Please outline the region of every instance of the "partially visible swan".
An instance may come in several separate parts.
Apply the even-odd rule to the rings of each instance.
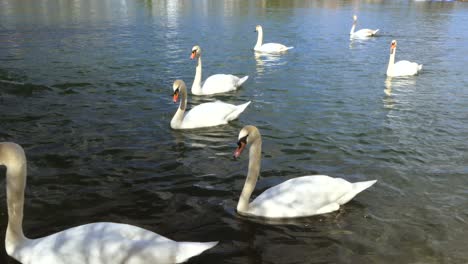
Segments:
[[[263,31],[262,26],[258,25],[256,27],[256,32],[258,32],[258,35],[257,42],[254,48],[255,51],[267,53],[278,53],[286,51],[293,48],[294,47],[288,47],[284,45],[277,43],[268,43],[262,44],[263,42]]]
[[[223,93],[236,90],[248,79],[248,75],[241,78],[236,76],[228,74],[218,74],[212,75],[206,79],[202,86],[202,69],[201,52],[201,48],[197,45],[192,48],[191,59],[198,58],[195,75],[191,90],[192,94],[199,95],[208,95],[212,94]]]
[[[409,76],[417,74],[418,72],[422,70],[422,64],[419,64],[405,60],[399,61],[395,64],[395,56],[397,44],[397,40],[392,40],[391,44],[389,61],[388,65],[387,72],[386,71],[387,76],[395,77],[398,76]]]
[[[379,29],[374,30],[368,29],[362,29],[355,32],[355,30],[354,32],[357,22],[357,17],[355,14],[353,17],[353,23],[352,27],[350,31],[350,37],[353,38],[365,38],[375,36]]]
[[[180,94],[182,98],[177,111],[171,121],[171,128],[176,129],[189,129],[214,126],[226,124],[230,121],[236,119],[246,108],[250,103],[250,101],[241,105],[235,105],[229,104],[219,101],[201,104],[194,107],[184,116],[187,105],[187,95],[185,83],[181,80],[176,80],[173,84],[173,101],[177,102]]]
[[[259,130],[254,126],[244,126],[240,132],[238,138],[238,147],[234,153],[235,158],[239,157],[246,146],[250,143],[249,158],[248,175],[238,202],[237,208],[237,212],[242,215],[269,218],[292,218],[309,216],[327,213],[338,210],[340,206],[348,202],[356,195],[374,184],[376,180],[352,183],[340,178],[334,178],[323,175],[319,175],[305,176],[291,179],[268,189],[258,196],[249,204],[250,197],[255,188],[256,183],[260,172],[261,152],[262,140]]]
[[[8,216],[8,224],[5,241],[5,247],[7,254],[16,260],[24,264],[103,264],[126,263],[132,264],[155,263],[180,263],[215,246],[219,242],[177,242],[148,230],[131,225],[107,222],[92,223],[71,228],[42,238],[30,239],[24,236],[22,227],[23,217],[24,195],[27,173],[26,157],[23,148],[15,143],[5,142],[0,142],[0,165],[6,166],[6,181]]]

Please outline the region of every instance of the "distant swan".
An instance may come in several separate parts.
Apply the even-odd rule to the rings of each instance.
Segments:
[[[340,178],[334,178],[323,175],[316,175],[299,177],[288,180],[278,185],[271,187],[258,196],[249,204],[250,197],[255,187],[260,171],[261,152],[262,140],[259,130],[254,126],[245,126],[240,132],[238,138],[238,147],[234,154],[235,158],[239,157],[246,146],[250,143],[249,158],[248,175],[238,202],[237,208],[237,212],[242,215],[269,218],[292,218],[309,216],[327,213],[338,210],[340,206],[348,202],[356,195],[374,184],[376,180],[352,183]]]
[[[135,264],[152,263],[180,263],[215,246],[219,242],[208,242],[204,243],[194,242],[176,242],[151,231],[131,225],[107,222],[92,223],[75,227],[41,238],[29,239],[24,236],[22,227],[23,217],[24,195],[27,173],[26,157],[22,147],[14,143],[0,142],[0,165],[6,166],[6,171],[8,219],[8,225],[6,233],[5,248],[8,255],[24,264],[61,264],[65,263],[100,264],[129,263]]]
[[[202,72],[201,49],[199,46],[195,46],[192,48],[191,59],[198,58],[195,75],[191,90],[192,94],[199,95],[208,95],[212,94],[223,93],[236,90],[248,79],[248,75],[241,78],[230,74],[218,74],[212,75],[206,79],[202,86]]]
[[[352,27],[350,31],[350,37],[353,38],[363,38],[375,36],[379,29],[374,30],[368,29],[362,29],[355,32],[355,30],[354,32],[357,22],[357,17],[355,14],[353,17],[353,22]]]
[[[422,64],[419,64],[405,60],[399,61],[395,64],[395,56],[396,52],[397,42],[396,40],[392,40],[391,44],[389,61],[387,70],[386,74],[391,77],[416,75],[418,72],[422,70]]]
[[[177,111],[171,121],[171,128],[176,129],[189,129],[214,126],[226,124],[230,121],[236,119],[246,108],[250,103],[250,101],[241,105],[233,105],[219,101],[201,104],[194,107],[184,116],[187,105],[187,95],[185,83],[181,80],[176,80],[173,84],[173,101],[177,102],[180,94],[182,98]]]
[[[258,25],[256,27],[256,32],[257,30],[258,34],[257,42],[254,48],[255,51],[267,53],[278,53],[286,51],[293,48],[294,47],[288,47],[284,45],[277,43],[268,43],[262,44],[263,42],[263,31],[262,26]]]

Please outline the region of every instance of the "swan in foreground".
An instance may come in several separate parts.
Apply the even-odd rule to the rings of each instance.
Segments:
[[[262,44],[263,42],[263,31],[262,26],[258,25],[256,27],[256,32],[258,32],[258,35],[257,42],[254,48],[255,51],[267,53],[278,53],[286,51],[293,48],[294,47],[288,47],[284,45],[277,43],[268,43]]]
[[[357,22],[357,17],[355,14],[353,17],[353,23],[352,27],[350,31],[350,37],[353,38],[365,38],[375,36],[379,29],[374,30],[368,29],[362,29],[355,32],[355,30],[354,32]]]
[[[250,143],[249,158],[248,175],[238,202],[237,208],[237,212],[242,215],[269,218],[292,218],[309,216],[327,213],[338,210],[340,206],[346,203],[359,193],[373,185],[377,180],[352,183],[340,178],[334,178],[323,175],[319,175],[305,176],[291,179],[268,189],[258,196],[249,204],[250,197],[255,187],[260,171],[261,152],[262,140],[259,130],[254,126],[246,126],[239,132],[238,143],[238,147],[234,153],[235,158],[239,157],[246,146]]]
[[[180,95],[182,97],[177,111],[171,121],[171,128],[176,129],[189,129],[214,126],[226,124],[230,121],[236,119],[246,108],[250,103],[250,101],[241,105],[233,105],[219,101],[201,104],[194,107],[184,116],[187,105],[187,95],[185,83],[181,80],[176,80],[173,84],[173,100],[175,104],[178,100]]]
[[[395,64],[395,56],[397,44],[397,40],[392,40],[391,44],[389,61],[387,70],[386,74],[391,77],[402,76],[408,76],[415,75],[420,71],[422,70],[422,64],[419,64],[405,60],[399,61]]]
[[[24,195],[26,183],[27,171],[26,157],[23,148],[15,143],[5,142],[0,142],[0,165],[6,166],[6,181],[8,216],[8,224],[5,241],[5,247],[7,254],[23,264],[103,264],[126,263],[130,264],[157,263],[180,263],[215,246],[219,242],[177,242],[148,230],[131,225],[107,222],[92,223],[71,228],[42,238],[30,239],[24,236],[22,227],[23,217]]]
[[[248,79],[248,75],[241,78],[236,76],[228,74],[218,74],[212,75],[206,79],[202,86],[202,72],[201,49],[199,46],[195,46],[192,48],[191,59],[198,58],[195,75],[191,90],[192,94],[199,95],[208,95],[212,94],[223,93],[236,90]]]

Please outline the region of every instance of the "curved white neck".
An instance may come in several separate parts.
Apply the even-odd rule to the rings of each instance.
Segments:
[[[237,209],[238,213],[247,213],[249,206],[249,202],[251,195],[255,188],[260,171],[262,141],[260,137],[252,143],[249,152],[249,159],[248,174],[241,194],[238,202]]]
[[[6,156],[13,157],[6,162],[0,161],[0,165],[5,165],[7,168],[6,174],[7,186],[7,195],[8,217],[8,225],[5,240],[5,247],[8,254],[14,251],[16,247],[28,240],[24,235],[22,227],[23,218],[24,196],[26,181],[27,170],[26,159],[24,151],[17,149],[15,154]]]
[[[395,55],[396,51],[396,47],[395,47],[390,54],[389,61],[387,69],[387,75],[391,75],[392,74],[394,69]]]
[[[181,97],[179,106],[171,121],[171,127],[174,128],[180,128],[182,124],[187,103],[187,95],[186,88],[181,86],[179,89],[179,93]]]
[[[260,30],[256,30],[258,31],[258,35],[257,42],[254,48],[254,49],[259,48],[262,46],[263,40],[263,31],[262,29],[258,29]]]
[[[356,21],[353,21],[353,24],[350,31],[350,35],[354,34],[356,25]]]
[[[201,82],[202,78],[202,65],[201,56],[202,55],[198,56],[198,62],[196,67],[196,71],[193,83],[191,89],[192,94],[201,94],[202,92]]]

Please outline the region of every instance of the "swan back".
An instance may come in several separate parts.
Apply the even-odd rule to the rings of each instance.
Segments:
[[[226,103],[219,101],[215,101],[217,102],[204,103],[196,106],[191,109],[185,116],[182,123],[180,128],[185,129],[189,129],[222,125],[226,124],[231,121],[237,118],[247,107],[250,103],[250,101],[241,105],[235,105]]]
[[[150,263],[180,263],[185,261],[191,257],[199,254],[217,244],[217,242],[197,243],[199,242],[176,242],[165,237],[139,227],[123,224],[104,222],[84,225],[68,229],[43,238],[33,239],[15,251],[12,256],[24,264],[31,263],[48,264],[71,263],[107,264],[116,263],[133,263],[137,264]]]

